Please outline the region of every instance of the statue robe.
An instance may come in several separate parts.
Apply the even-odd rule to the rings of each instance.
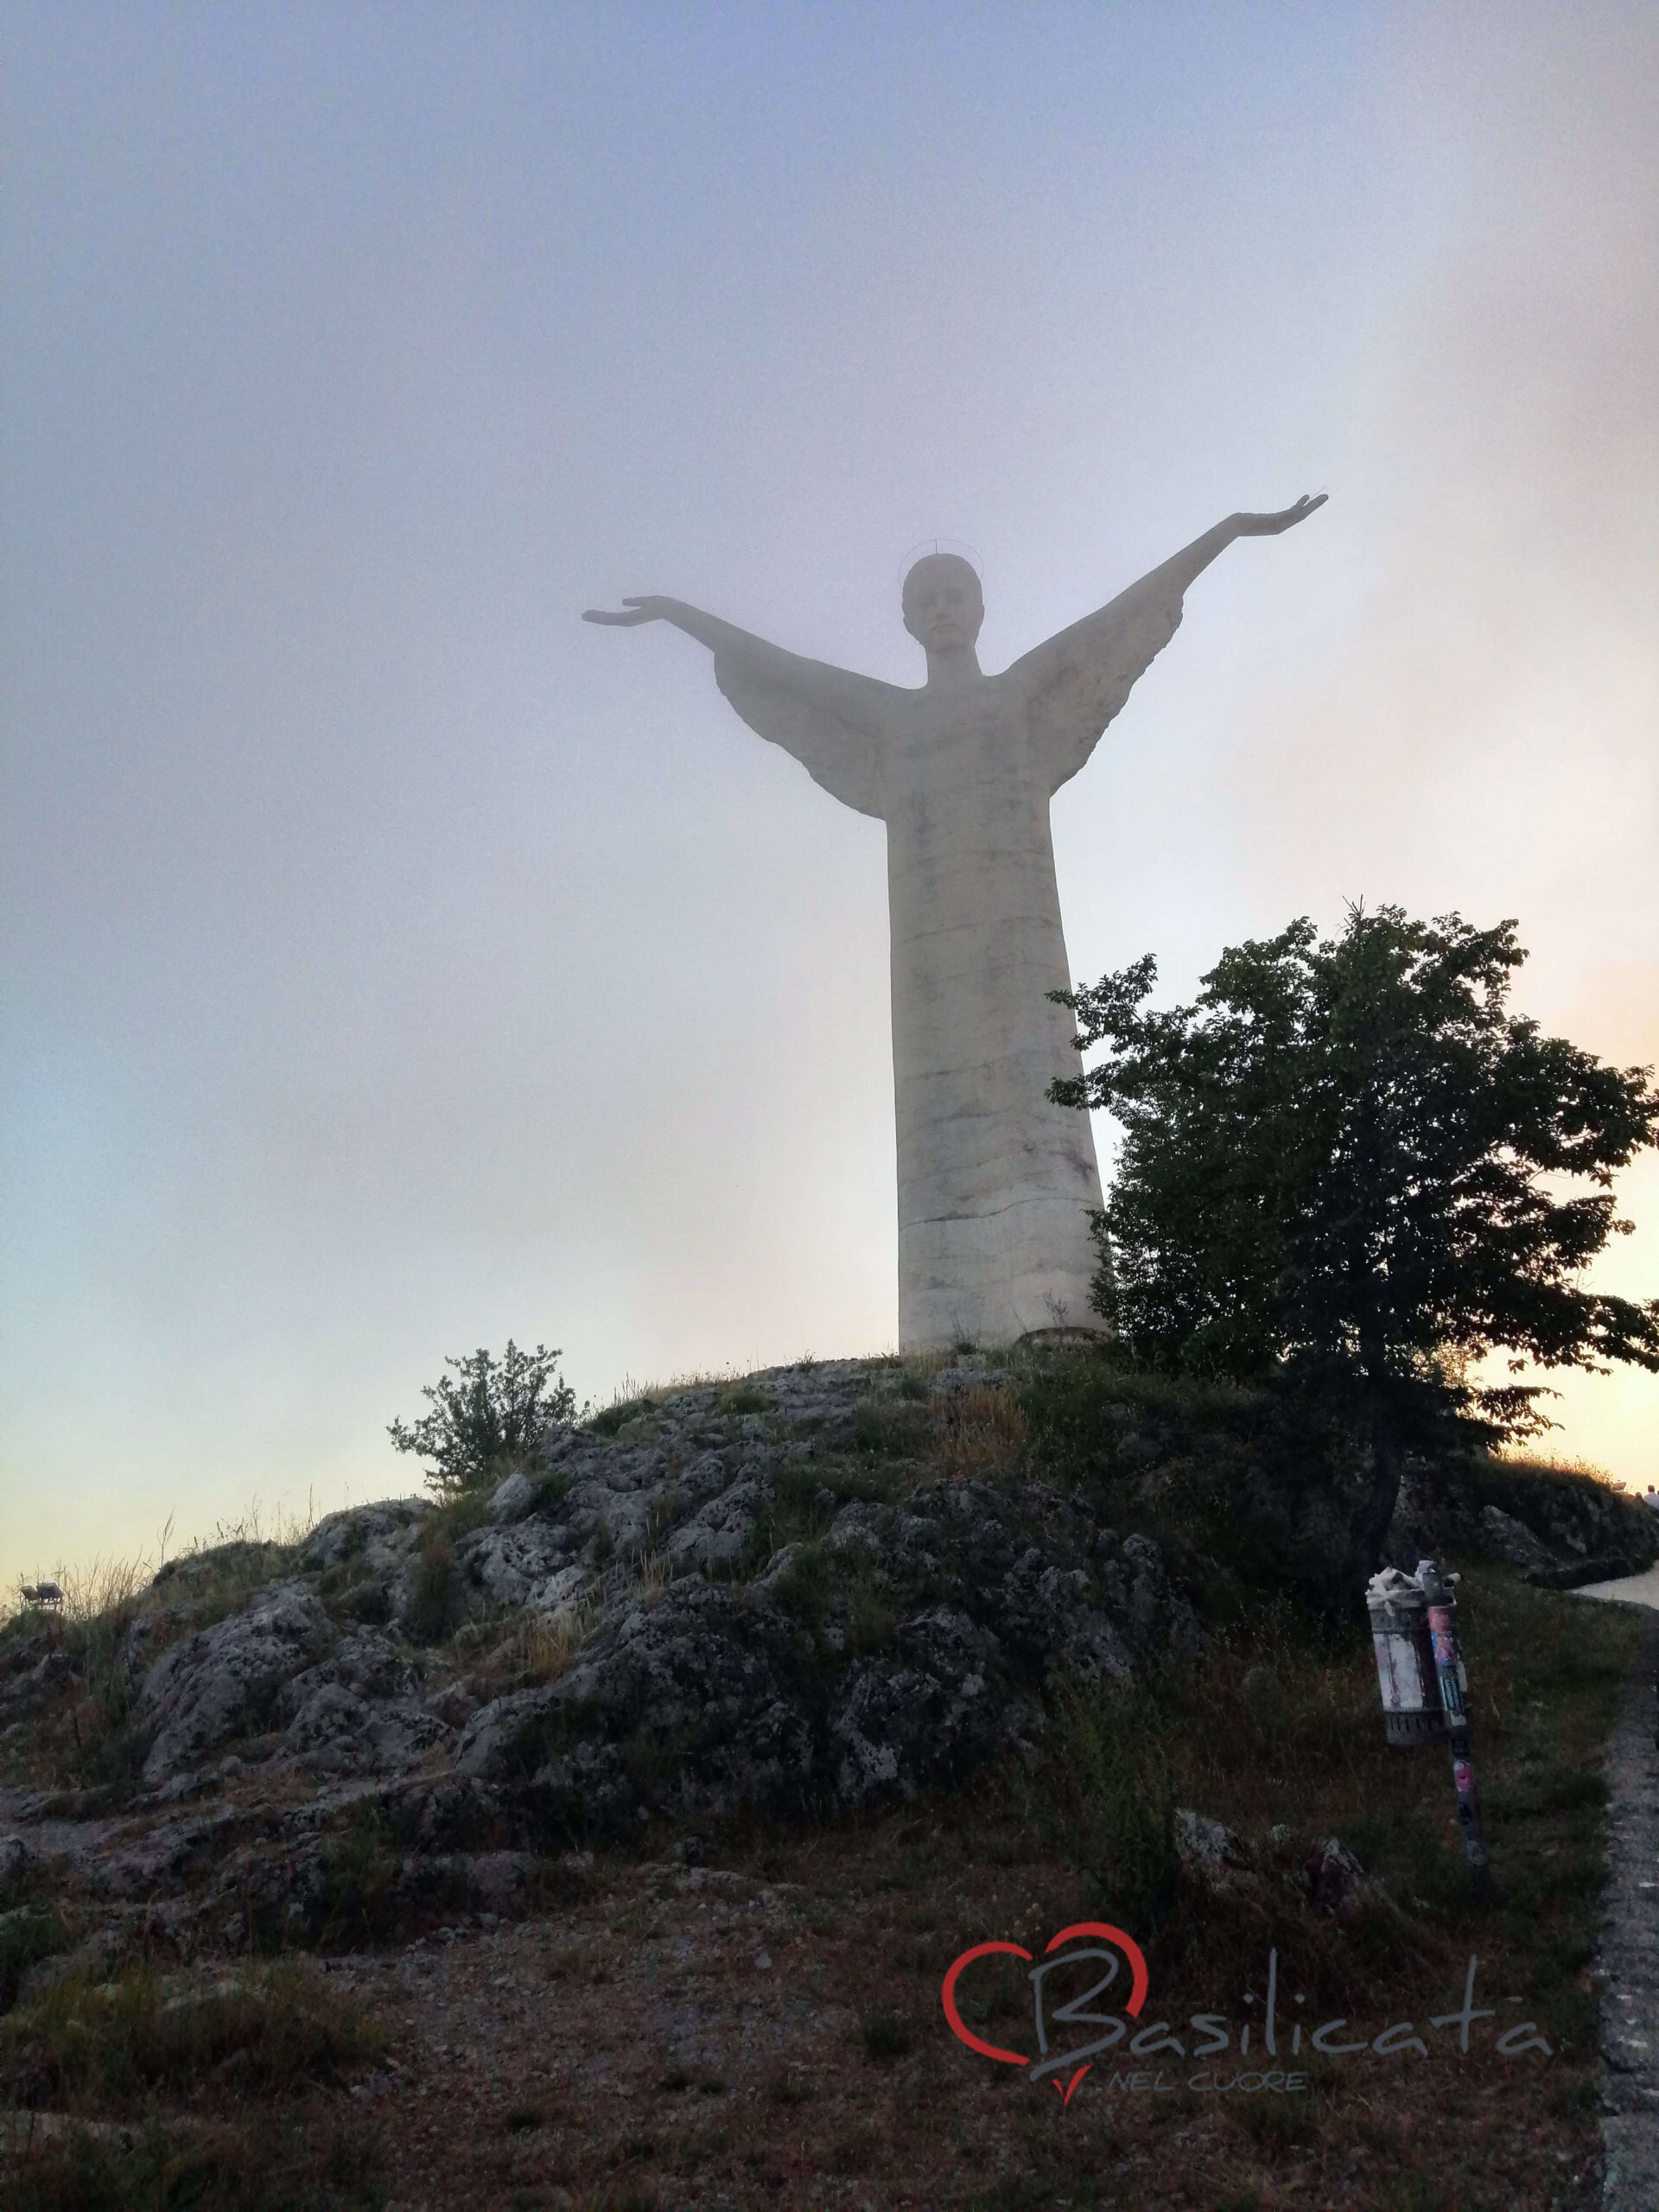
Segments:
[[[1097,1261],[1088,1220],[1103,1199],[1089,1117],[1048,1101],[1048,1084],[1078,1071],[1074,1022],[1046,994],[1072,988],[1061,924],[1049,819],[1051,795],[1080,769],[1136,680],[1180,623],[1182,591],[1156,573],[999,674],[953,690],[905,690],[756,644],[723,648],[715,657],[718,687],[750,728],[791,753],[829,793],[887,825],[899,1223],[899,1344],[905,1352],[964,1342],[998,1346],[1051,1325],[1100,1326],[1089,1301]]]

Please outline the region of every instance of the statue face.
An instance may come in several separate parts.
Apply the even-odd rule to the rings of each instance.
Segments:
[[[902,604],[905,628],[931,652],[972,646],[982,627],[984,609],[979,581],[971,565],[957,555],[941,554],[925,557],[911,569],[903,585]]]

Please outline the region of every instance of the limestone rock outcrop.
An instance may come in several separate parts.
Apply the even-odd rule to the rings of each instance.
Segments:
[[[212,1752],[268,1728],[288,1684],[333,1649],[339,1631],[315,1589],[296,1580],[261,1590],[243,1611],[165,1650],[146,1674],[136,1703],[136,1719],[155,1733],[143,1768],[144,1780],[156,1785],[201,1766]]]
[[[656,1815],[708,1821],[749,1806],[791,1819],[872,1808],[963,1780],[1004,1749],[1030,1745],[1054,1669],[1121,1682],[1169,1649],[1196,1647],[1200,1630],[1154,1542],[1106,1527],[1083,1501],[1024,1478],[1007,1450],[970,1468],[937,1442],[947,1432],[971,1459],[975,1419],[995,1428],[1014,1379],[978,1360],[948,1365],[919,1382],[888,1363],[827,1363],[639,1402],[557,1436],[489,1497],[448,1508],[394,1499],[329,1516],[293,1551],[238,1552],[218,1618],[212,1552],[171,1570],[120,1634],[119,1661],[133,1684],[125,1733],[137,1791],[72,1826],[80,1873],[111,1898],[326,1928],[354,1854],[392,1853],[380,1890],[406,1899],[521,1888],[523,1869],[596,1841],[631,1840]],[[34,1649],[9,1694],[21,1713],[50,1692],[51,1650]]]
[[[1659,1560],[1659,1519],[1637,1499],[1590,1476],[1566,1471],[1541,1473],[1497,1462],[1479,1466],[1409,1467],[1385,1544],[1384,1560],[1409,1573],[1422,1556],[1446,1552],[1485,1554],[1506,1560],[1536,1586],[1565,1590],[1640,1573]]]
[[[1188,1480],[1241,1485],[1255,1465],[1236,1440],[1177,1430],[1166,1408],[1083,1405],[1097,1460],[1036,1480],[1014,1373],[967,1357],[918,1374],[888,1362],[825,1363],[639,1401],[564,1431],[486,1498],[385,1501],[329,1516],[297,1548],[234,1546],[172,1566],[106,1643],[113,1728],[77,1790],[0,1791],[0,1821],[121,1910],[157,1913],[168,1927],[243,1922],[276,1937],[360,1926],[369,1909],[431,1914],[446,1900],[510,1899],[590,1845],[632,1840],[657,1818],[696,1827],[750,1808],[787,1821],[864,1812],[959,1784],[1001,1752],[1029,1753],[1056,1679],[1120,1685],[1203,1637],[1172,1555],[1132,1522],[1141,1487]],[[1394,1535],[1409,1555],[1448,1544],[1508,1556],[1534,1580],[1585,1580],[1647,1565],[1659,1536],[1646,1510],[1580,1478],[1516,1480],[1408,1485]],[[50,1622],[24,1624],[0,1652],[0,1732],[37,1731],[59,1710],[65,1745],[92,1711],[79,1658]],[[1187,1823],[1183,1860],[1227,1860],[1215,1835]],[[1336,1860],[1318,1877],[1343,1910],[1346,1867]],[[1316,1523],[1311,1506],[1288,1521],[1303,1556]],[[1332,1540],[1338,1580],[1352,1562]],[[1442,1515],[1433,1546],[1422,1515]]]

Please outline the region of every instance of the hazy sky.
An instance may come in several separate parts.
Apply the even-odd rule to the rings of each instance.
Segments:
[[[259,1499],[327,1507],[414,1484],[385,1435],[454,1352],[544,1340],[584,1397],[636,1378],[889,1347],[896,1319],[884,836],[739,723],[684,637],[584,627],[580,609],[652,589],[689,598],[791,647],[912,683],[924,671],[898,620],[898,580],[919,540],[966,540],[983,562],[989,668],[1093,607],[1229,511],[1331,494],[1304,530],[1234,548],[1190,593],[1185,625],[1054,812],[1069,951],[1080,978],[1154,950],[1166,995],[1185,995],[1223,944],[1358,897],[1522,924],[1521,1008],[1620,1063],[1659,1058],[1659,17],[1649,5],[767,5],[79,7],[0,10],[3,853],[0,926],[0,1577],[204,1532]],[[1560,1448],[1659,1479],[1659,1383],[1619,1376],[1571,1387]],[[1659,1290],[1659,1169],[1624,1183],[1637,1224],[1605,1280]]]

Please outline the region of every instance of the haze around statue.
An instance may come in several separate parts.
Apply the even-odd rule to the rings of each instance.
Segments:
[[[755,734],[788,751],[831,797],[887,825],[898,1215],[899,1339],[900,1352],[1014,1342],[1049,1328],[1099,1328],[1090,1299],[1096,1258],[1090,1226],[1103,1199],[1089,1122],[1051,1101],[1050,1086],[1078,1072],[1074,1022],[1052,995],[1071,988],[1049,819],[1052,795],[1080,771],[1138,679],[1181,624],[1185,589],[1237,537],[1281,534],[1325,504],[1323,493],[1275,512],[1232,514],[1097,611],[988,677],[976,653],[985,609],[978,575],[959,555],[935,552],[913,564],[902,586],[901,619],[926,655],[927,682],[912,690],[793,654],[681,601],[652,594],[626,599],[621,612],[587,611],[585,620],[620,627],[666,620],[712,652],[719,690]]]

